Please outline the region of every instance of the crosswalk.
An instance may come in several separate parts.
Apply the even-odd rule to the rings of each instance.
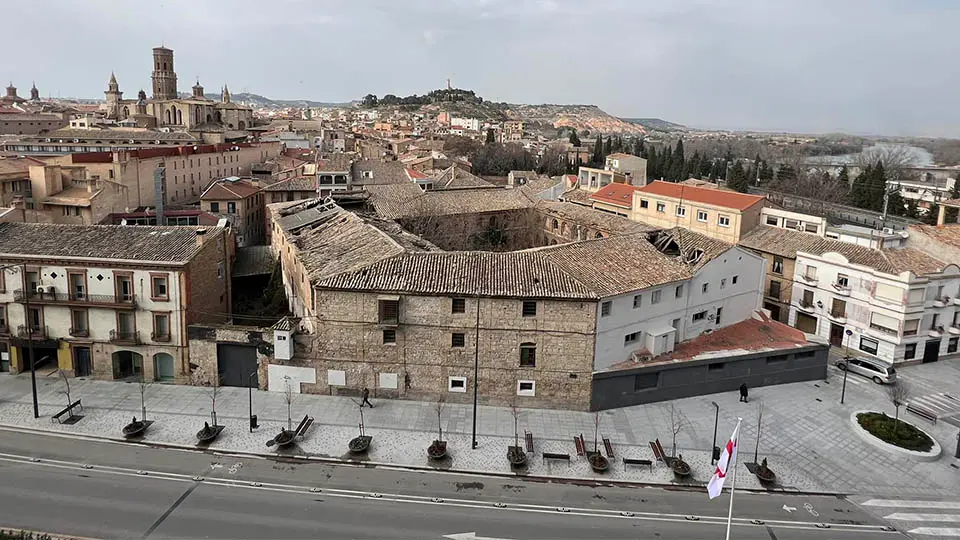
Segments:
[[[866,507],[876,507],[884,518],[899,529],[906,532],[914,537],[921,537],[960,538],[960,501],[941,501],[878,499],[871,499],[861,504]]]

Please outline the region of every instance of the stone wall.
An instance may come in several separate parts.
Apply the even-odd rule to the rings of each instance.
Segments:
[[[266,328],[228,325],[218,326],[192,325],[189,330],[188,352],[189,358],[189,366],[191,375],[186,383],[203,386],[211,384],[213,378],[218,372],[218,344],[236,344],[247,345],[251,344],[251,333],[260,334],[264,342],[273,343],[272,331]],[[267,381],[267,365],[274,360],[271,356],[265,355],[258,350],[257,355],[259,388],[266,389]]]
[[[231,311],[231,268],[228,242],[232,241],[230,234],[225,231],[209,231],[203,236],[198,236],[198,241],[202,241],[202,249],[188,262],[185,284],[181,297],[186,298],[188,307],[186,324],[220,322],[228,319]]]
[[[400,224],[406,229],[428,240],[444,250],[455,251],[483,250],[488,251],[510,251],[544,246],[543,234],[540,230],[540,220],[535,210],[531,209],[514,210],[440,216],[411,217],[400,220]]]

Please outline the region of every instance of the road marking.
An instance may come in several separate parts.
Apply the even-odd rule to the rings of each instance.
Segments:
[[[797,508],[795,507],[791,507],[784,504],[782,508],[784,510],[790,513],[797,510]]]
[[[960,515],[952,514],[930,514],[908,513],[895,513],[885,516],[885,519],[891,520],[912,521],[925,521],[948,522],[960,522]]]
[[[819,514],[810,503],[805,503],[803,506],[811,515],[815,517],[819,517]]]
[[[485,537],[477,536],[475,532],[471,532],[467,533],[461,533],[446,535],[442,537],[453,540],[512,540],[510,539],[497,538],[489,537]]]
[[[953,537],[960,536],[960,528],[945,528],[923,527],[913,529],[907,532],[912,534],[948,537]]]
[[[956,510],[960,509],[960,502],[940,501],[904,500],[878,499],[872,499],[862,503],[862,506],[874,506],[900,508],[916,508],[939,509],[947,509]]]

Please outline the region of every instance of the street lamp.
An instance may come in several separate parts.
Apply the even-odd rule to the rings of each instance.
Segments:
[[[252,403],[252,391],[253,385],[252,378],[257,375],[258,372],[255,369],[248,377],[248,384],[249,406],[249,429],[250,433],[253,433],[254,428],[258,427],[256,418],[253,414]]]
[[[477,421],[478,399],[479,354],[479,338],[480,306],[480,298],[478,294],[476,297],[476,315],[475,338],[475,363],[474,367],[473,407],[472,434],[472,449],[478,448],[477,435]]]
[[[30,311],[30,304],[29,300],[30,296],[29,284],[27,280],[27,276],[26,263],[19,265],[7,265],[0,268],[0,272],[10,268],[22,271],[23,291],[23,296],[25,303],[25,313],[28,354],[30,358],[30,363],[32,395],[34,418],[39,418],[39,411],[35,367],[35,363],[32,334],[33,328]]]
[[[715,424],[713,440],[712,453],[711,465],[715,464],[719,457],[719,449],[716,444],[718,422],[719,412],[719,405],[715,401],[711,401],[711,403],[715,408]]]
[[[845,330],[844,360],[845,362],[843,372],[843,380],[841,398],[841,404],[844,404],[846,383],[847,381],[847,373],[849,369],[849,362],[850,358],[849,353],[849,338],[853,332],[849,329]]]

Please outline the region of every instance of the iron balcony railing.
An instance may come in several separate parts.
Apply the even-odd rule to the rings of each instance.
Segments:
[[[135,343],[139,343],[139,335],[137,331],[130,331],[110,330],[109,339],[112,342]]]
[[[14,301],[19,302],[24,302],[27,300],[38,303],[60,303],[90,305],[126,305],[132,307],[136,305],[136,298],[134,294],[122,295],[97,295],[82,293],[73,293],[55,292],[31,290],[25,293],[21,288],[14,291]]]
[[[26,325],[19,325],[17,328],[17,336],[24,339],[35,339],[42,340],[47,338],[47,326],[33,326],[29,333]]]

